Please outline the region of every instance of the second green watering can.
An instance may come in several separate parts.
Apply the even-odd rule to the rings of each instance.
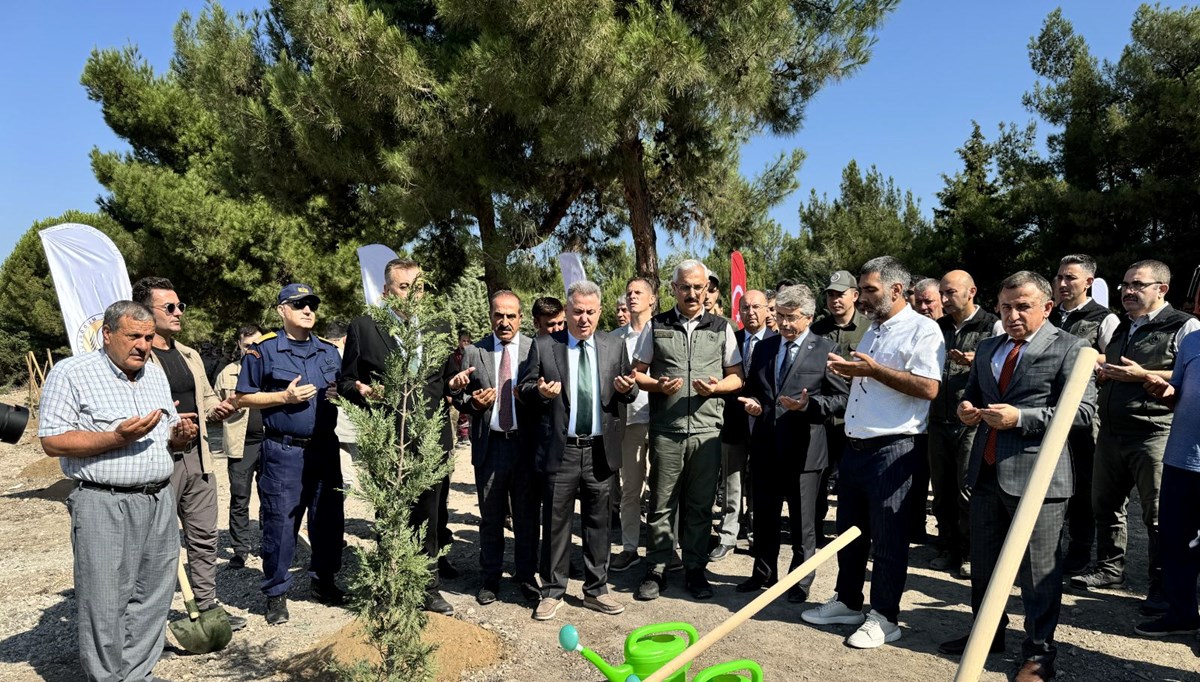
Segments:
[[[704,669],[691,682],[762,682],[764,678],[761,667],[754,661],[742,659]],[[749,677],[739,674],[743,672],[751,673]]]

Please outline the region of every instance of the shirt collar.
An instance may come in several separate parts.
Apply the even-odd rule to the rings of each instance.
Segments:
[[[768,329],[764,324],[757,333],[748,333],[746,337],[746,341],[749,341],[750,338],[754,338],[757,341],[762,341]]]
[[[493,332],[493,343],[495,352],[500,352],[505,343]],[[510,344],[516,344],[519,336],[514,336],[513,340],[508,343]]]
[[[1047,320],[1034,332],[1026,337],[1023,341],[1024,345],[1028,346],[1043,330],[1046,326],[1050,324]],[[1014,339],[1009,335],[1004,345],[1006,345],[1014,343]]]
[[[1076,307],[1071,309],[1066,309],[1064,305],[1060,304],[1059,308],[1063,315],[1067,315],[1071,314],[1080,310],[1093,300],[1089,297],[1085,297],[1085,301]]]
[[[687,319],[677,305],[674,309],[678,319],[682,323],[699,321],[704,316],[705,312],[702,306],[697,316]]]
[[[577,348],[583,342],[575,337],[567,330],[568,344],[568,348],[573,349]],[[592,346],[595,347],[594,340],[595,336],[594,335],[587,340],[587,341],[592,343]]]
[[[1167,308],[1170,304],[1164,304],[1157,309],[1148,313],[1142,315],[1136,318],[1130,317],[1131,321],[1134,323],[1144,324],[1154,320],[1157,316]]]
[[[798,347],[802,345],[810,334],[811,326],[801,334],[793,341],[789,342],[781,336],[782,343],[781,345],[781,349],[786,349],[788,343],[793,343]]]
[[[900,312],[890,318],[881,324],[872,322],[872,327],[883,331],[886,331],[906,321],[910,316],[922,316],[910,306],[905,305]]]

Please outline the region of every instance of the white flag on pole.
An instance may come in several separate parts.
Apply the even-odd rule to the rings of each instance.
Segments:
[[[39,235],[46,253],[73,355],[93,351],[102,345],[100,331],[104,310],[114,302],[131,299],[131,285],[123,257],[111,240],[99,230],[87,225],[68,223],[41,230]]]
[[[1097,278],[1093,281],[1092,290],[1092,298],[1101,305],[1107,308],[1109,303],[1109,288],[1106,281],[1102,278]]]
[[[573,252],[563,252],[558,255],[564,286],[564,293],[574,282],[586,280],[586,276],[580,254]]]
[[[382,297],[382,292],[384,284],[384,270],[388,262],[397,258],[397,254],[392,249],[380,244],[370,244],[357,249],[366,304],[370,306],[376,306]]]

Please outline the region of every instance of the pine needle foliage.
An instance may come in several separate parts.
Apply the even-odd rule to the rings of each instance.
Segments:
[[[337,667],[342,678],[358,682],[415,682],[434,679],[433,647],[420,639],[428,618],[422,608],[434,563],[421,552],[426,528],[413,529],[410,524],[411,508],[421,494],[438,484],[451,471],[438,438],[446,418],[435,398],[424,393],[430,376],[437,373],[452,347],[450,316],[435,296],[401,299],[389,296],[368,311],[383,330],[398,339],[398,349],[389,356],[384,373],[373,386],[383,391],[364,408],[342,401],[341,406],[357,429],[359,484],[350,493],[368,502],[375,513],[375,546],[358,549],[359,569],[351,581],[353,607],[369,643],[380,653],[380,662]]]

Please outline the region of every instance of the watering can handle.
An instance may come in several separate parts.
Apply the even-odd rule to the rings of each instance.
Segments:
[[[751,674],[751,682],[763,682],[763,673],[761,668],[756,662],[745,659],[728,662],[705,669],[693,678],[693,682],[707,682],[710,680],[722,675],[742,671],[749,671]]]
[[[681,622],[669,622],[644,626],[631,632],[627,639],[635,641],[645,636],[664,633],[681,631],[686,633],[688,637],[688,646],[693,645],[699,638],[698,632],[692,625]]]

